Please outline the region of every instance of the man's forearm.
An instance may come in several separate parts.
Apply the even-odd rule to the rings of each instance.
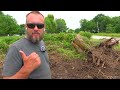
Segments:
[[[3,79],[28,79],[29,76],[31,72],[28,68],[27,70],[24,66],[14,75],[9,77],[3,77]]]

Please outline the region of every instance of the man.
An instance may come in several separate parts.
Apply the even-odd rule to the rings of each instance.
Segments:
[[[44,20],[44,16],[38,11],[32,11],[26,15],[26,26],[25,24],[26,32],[26,37],[21,39],[17,41],[10,47],[6,56],[6,58],[3,67],[3,79],[51,79],[51,73],[49,65],[48,54],[47,54],[45,46],[43,40],[42,40],[44,35],[45,29],[45,24],[44,26],[45,21]]]

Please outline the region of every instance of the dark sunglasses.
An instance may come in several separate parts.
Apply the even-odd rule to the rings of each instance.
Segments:
[[[27,27],[33,29],[35,28],[36,25],[38,29],[42,29],[44,26],[44,24],[38,23],[27,23]]]

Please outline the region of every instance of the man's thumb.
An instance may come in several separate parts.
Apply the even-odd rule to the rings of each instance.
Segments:
[[[24,61],[26,57],[27,57],[25,53],[24,52],[20,50],[21,51],[19,51],[23,59]]]

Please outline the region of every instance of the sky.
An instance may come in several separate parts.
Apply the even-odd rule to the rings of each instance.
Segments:
[[[40,11],[45,17],[49,14],[50,14],[54,15],[54,18],[57,19],[59,18],[64,19],[68,28],[73,29],[80,28],[80,23],[78,22],[82,19],[86,19],[89,20],[93,19],[96,15],[101,14],[101,13],[107,16],[113,17],[118,16],[120,16],[120,11]],[[17,23],[20,24],[24,24],[25,22],[25,20],[26,14],[30,12],[31,11],[2,11],[6,16],[7,14],[11,16],[16,19]]]

